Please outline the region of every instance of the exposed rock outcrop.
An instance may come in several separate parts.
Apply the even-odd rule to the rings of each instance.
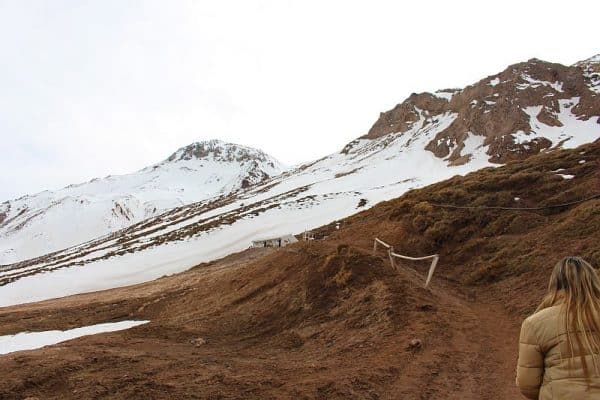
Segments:
[[[435,136],[425,147],[437,157],[445,158],[454,165],[466,161],[462,151],[464,142],[471,134],[483,137],[491,162],[500,163],[515,159],[521,159],[551,147],[556,147],[562,144],[561,138],[546,137],[547,127],[564,127],[564,118],[569,117],[584,121],[591,119],[597,120],[600,113],[600,56],[596,56],[571,66],[565,66],[536,59],[512,65],[500,73],[483,79],[461,90],[453,89],[429,93],[412,94],[402,103],[383,113],[363,138],[374,139],[393,133],[404,133],[425,119],[450,113],[456,116],[452,124]],[[578,134],[565,129],[564,140],[571,134]]]

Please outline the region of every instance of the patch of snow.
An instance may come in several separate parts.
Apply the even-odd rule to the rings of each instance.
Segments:
[[[526,143],[531,141],[532,137],[528,134],[521,130],[514,132],[512,135],[514,139],[515,143],[520,144]]]
[[[433,95],[439,98],[441,98],[450,101],[455,93],[457,92],[455,91],[450,91],[441,90],[434,92]]]
[[[530,120],[529,123],[532,130],[530,134],[520,131],[513,133],[516,142],[522,144],[526,143],[537,137],[544,137],[548,139],[552,142],[554,147],[561,144],[563,148],[575,148],[583,144],[593,142],[600,137],[600,125],[594,122],[596,117],[589,118],[588,120],[581,120],[572,112],[572,108],[579,103],[579,97],[574,97],[569,99],[563,99],[559,100],[559,111],[556,117],[563,124],[560,127],[547,125],[539,121],[537,117],[543,106],[532,106],[524,108],[524,112],[529,115]]]
[[[584,160],[581,160],[577,163],[582,164],[583,164],[587,161]]]
[[[491,86],[495,86],[499,84],[500,83],[500,79],[497,77],[493,79],[489,82],[490,87]]]
[[[558,175],[565,179],[573,179],[575,176],[576,175],[566,174],[556,174]]]
[[[520,197],[514,197],[515,202],[516,201],[520,201],[521,200]]]
[[[121,321],[112,323],[104,323],[77,328],[64,331],[55,330],[36,332],[23,332],[11,335],[0,336],[0,355],[19,351],[37,349],[69,340],[85,336],[101,333],[118,331],[127,329],[144,324],[150,321]]]
[[[485,136],[476,135],[471,132],[467,132],[467,136],[463,142],[463,146],[460,152],[460,156],[470,155],[469,163],[483,167],[489,164],[489,157],[487,154],[488,147],[484,145],[485,140]]]
[[[520,77],[528,83],[517,84],[517,88],[521,90],[527,89],[528,87],[535,88],[542,86],[546,86],[550,87],[559,92],[563,92],[562,83],[558,81],[554,82],[550,82],[538,80],[533,78],[527,74],[522,74]]]

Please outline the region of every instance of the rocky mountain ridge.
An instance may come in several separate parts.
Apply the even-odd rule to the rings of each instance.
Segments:
[[[202,160],[208,160],[210,159],[223,162],[234,162],[232,161],[242,162],[251,161],[268,163],[274,169],[276,162],[272,157],[260,150],[236,144],[229,143],[216,139],[204,141],[196,142],[179,149],[166,159],[163,163],[169,162],[188,161],[193,159]]]
[[[454,164],[461,164],[468,160],[460,153],[470,135],[480,136],[492,163],[503,163],[510,160],[521,159],[546,149],[557,147],[575,137],[569,126],[573,121],[587,122],[591,130],[594,123],[600,123],[600,54],[571,66],[565,66],[536,59],[512,65],[496,75],[489,76],[463,89],[448,89],[430,93],[414,93],[391,110],[383,112],[364,138],[373,139],[392,133],[405,133],[419,118],[421,114],[431,116],[447,113],[456,114],[455,119],[447,128],[439,132],[425,147],[438,157],[447,159]]]

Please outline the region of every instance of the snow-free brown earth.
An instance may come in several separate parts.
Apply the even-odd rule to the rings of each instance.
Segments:
[[[149,319],[153,322],[130,330],[81,338],[42,349],[0,356],[0,399],[38,398],[43,399],[130,399],[141,398],[205,399],[328,398],[409,399],[515,399],[513,379],[518,320],[497,306],[475,301],[474,292],[463,295],[447,280],[438,278],[429,291],[420,287],[421,277],[412,271],[394,272],[384,257],[372,255],[366,250],[340,248],[328,243],[308,243],[273,252],[248,251],[184,273],[142,285],[4,309],[0,313],[1,333],[29,330],[64,329],[107,321],[126,319]],[[413,337],[423,341],[423,349],[411,350],[408,346]],[[201,338],[207,343],[197,346],[192,340]],[[279,263],[282,258],[295,263]]]

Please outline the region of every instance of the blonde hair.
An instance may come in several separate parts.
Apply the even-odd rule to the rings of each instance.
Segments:
[[[590,371],[585,356],[584,348],[592,357],[592,362],[595,371],[598,375],[598,367],[597,356],[600,351],[600,278],[592,266],[580,257],[566,257],[556,264],[551,275],[547,294],[536,311],[555,305],[562,297],[564,300],[563,305],[565,313],[565,329],[572,356],[574,354],[573,347],[574,340],[579,350],[584,373],[589,379]]]

